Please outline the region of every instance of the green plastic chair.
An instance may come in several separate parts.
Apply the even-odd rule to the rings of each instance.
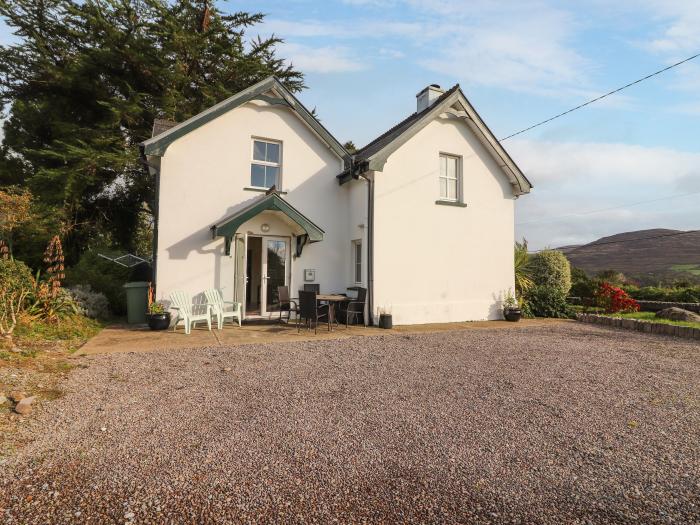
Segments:
[[[183,320],[185,328],[185,333],[189,335],[192,327],[196,325],[197,322],[206,321],[209,330],[211,331],[211,315],[212,309],[209,304],[193,304],[190,296],[181,290],[175,290],[170,295],[171,303],[171,308],[177,310],[177,317],[174,324],[173,331],[175,331],[179,322]],[[206,313],[199,313],[204,309]]]
[[[242,307],[241,303],[230,301],[225,301],[219,289],[209,289],[204,292],[208,304],[212,307],[212,313],[217,317],[217,325],[219,330],[223,329],[223,324],[226,318],[230,318],[234,324],[234,319],[237,319],[239,327],[242,325]]]

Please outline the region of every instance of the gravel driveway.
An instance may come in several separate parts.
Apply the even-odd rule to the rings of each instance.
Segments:
[[[65,382],[69,395],[47,405],[28,426],[38,439],[0,468],[0,520],[5,523],[90,522],[331,522],[397,522],[698,522],[700,518],[700,346],[683,340],[567,323],[538,328],[478,329],[432,334],[363,337],[340,340],[92,356]]]

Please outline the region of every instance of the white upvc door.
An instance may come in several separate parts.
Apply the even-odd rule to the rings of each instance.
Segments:
[[[245,234],[236,234],[234,239],[235,263],[234,301],[241,303],[242,307],[242,317],[245,318],[246,314],[246,291],[248,279],[247,272],[247,254],[248,236],[246,232]]]
[[[279,306],[278,287],[281,286],[289,285],[290,253],[289,239],[282,237],[273,237],[267,236],[262,238],[262,260],[261,311],[261,315],[267,316],[274,312],[279,311]]]

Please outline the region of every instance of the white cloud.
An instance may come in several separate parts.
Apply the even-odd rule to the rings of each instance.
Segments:
[[[432,56],[422,59],[421,64],[434,71],[445,73],[469,83],[540,94],[561,96],[563,92],[574,95],[588,84],[587,79],[591,66],[574,48],[569,42],[576,33],[577,25],[573,17],[566,11],[550,7],[538,2],[506,2],[498,9],[494,9],[492,4],[478,3],[474,6],[456,2],[434,1],[424,4],[425,8],[449,17],[452,25],[446,29],[448,35],[437,43]]]
[[[539,0],[506,0],[496,3],[484,0],[476,0],[469,2],[446,0],[408,0],[389,2],[366,0],[350,0],[346,3],[360,5],[365,10],[381,4],[381,8],[372,10],[374,17],[362,12],[350,27],[345,20],[298,20],[268,19],[261,27],[261,33],[274,33],[297,45],[314,43],[324,38],[323,44],[332,46],[334,42],[347,40],[378,43],[377,48],[397,50],[423,67],[460,81],[465,85],[476,84],[558,97],[566,95],[582,99],[581,91],[593,90],[587,78],[592,65],[575,50],[571,41],[578,31],[578,23],[570,13]],[[412,16],[409,22],[401,18],[408,13]],[[376,58],[388,55],[375,52],[371,54]]]
[[[700,197],[700,181],[700,153],[692,153],[665,148],[653,148],[627,144],[574,142],[562,143],[522,140],[514,140],[508,143],[508,150],[534,184],[534,192],[517,200],[517,236],[528,238],[533,248],[588,242],[604,235],[647,228],[662,227],[685,229],[697,228],[697,203]]]
[[[296,68],[306,72],[332,73],[361,71],[367,67],[366,63],[355,57],[349,49],[339,46],[332,46],[316,47],[293,43],[285,43],[280,46],[282,55],[287,57]]]
[[[646,6],[660,22],[661,30],[648,42],[647,46],[650,50],[661,53],[667,53],[692,52],[697,51],[700,46],[700,32],[698,28],[700,24],[700,7],[696,0],[645,0],[640,7]],[[639,9],[639,3],[636,8]]]

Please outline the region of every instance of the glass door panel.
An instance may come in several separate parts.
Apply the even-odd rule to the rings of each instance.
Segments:
[[[279,304],[278,287],[287,285],[287,268],[288,244],[286,240],[265,238],[263,257],[263,279],[264,313],[279,311]]]

